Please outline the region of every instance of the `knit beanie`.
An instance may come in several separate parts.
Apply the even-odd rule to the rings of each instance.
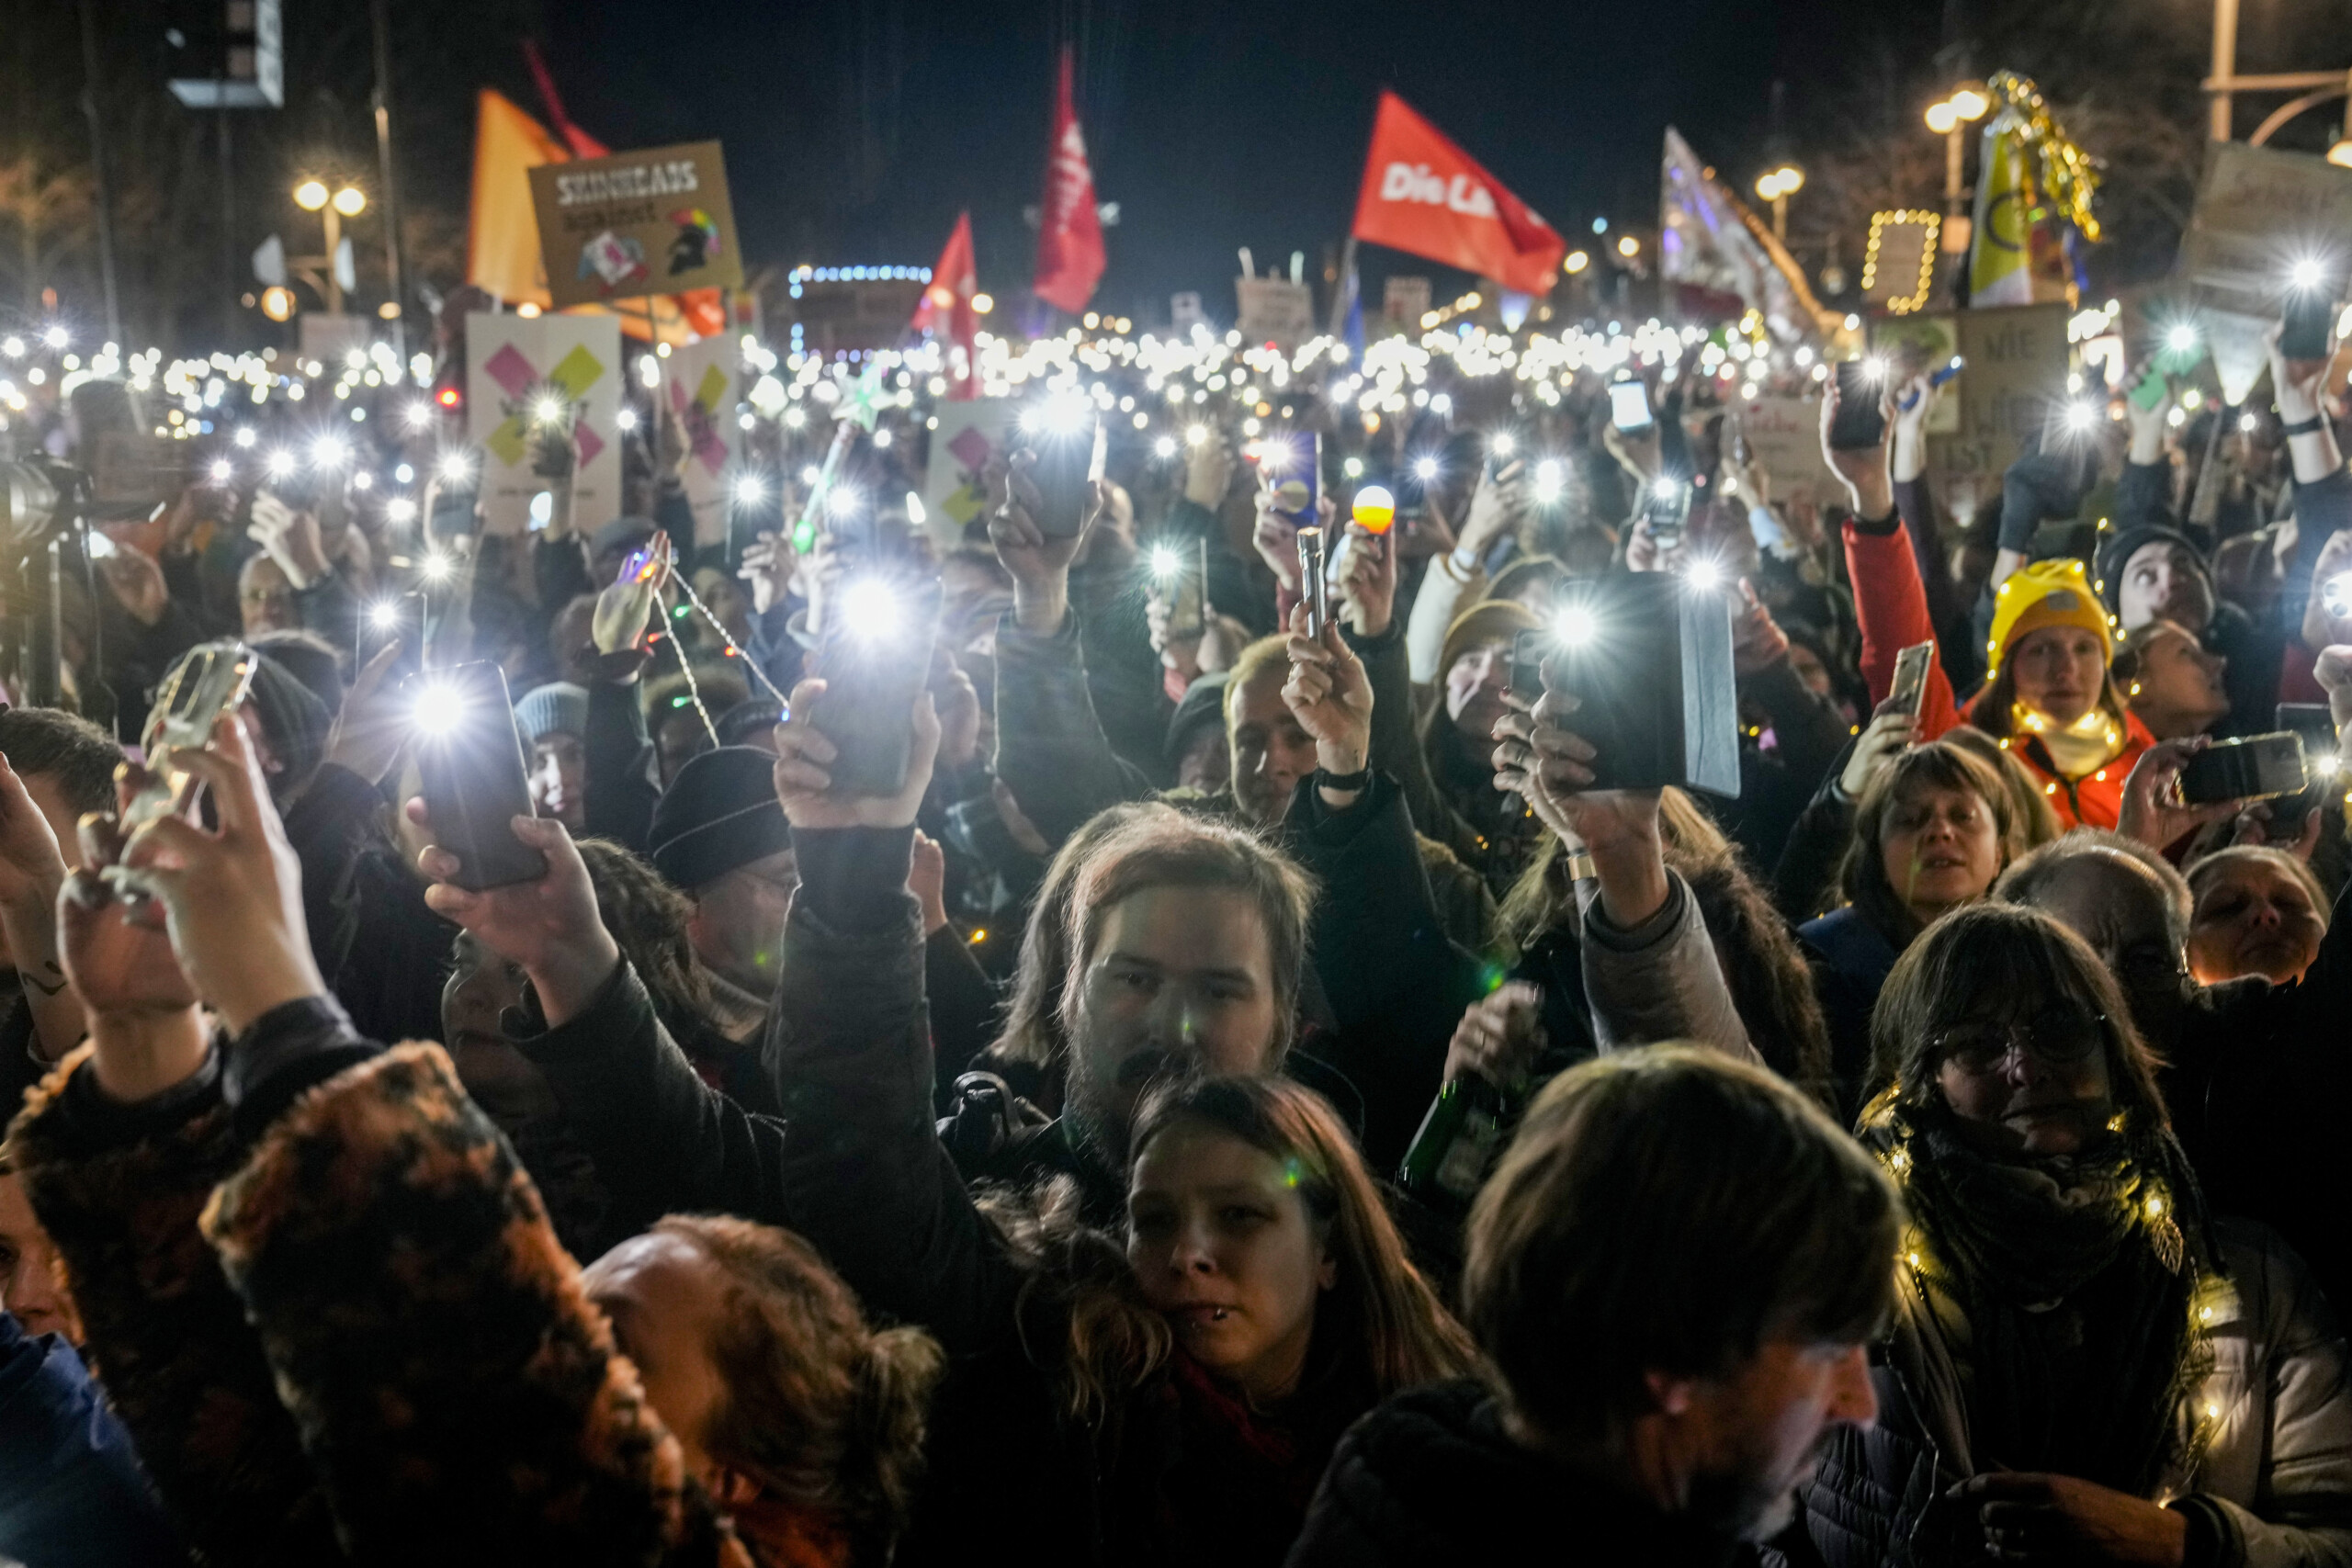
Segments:
[[[1201,675],[1191,683],[1176,706],[1167,729],[1163,757],[1171,768],[1181,760],[1193,736],[1201,728],[1224,727],[1224,704],[1230,671],[1220,671]]]
[[[267,746],[282,768],[270,781],[273,796],[281,796],[307,782],[323,760],[335,716],[323,702],[282,665],[265,653],[256,658],[247,699]]]
[[[2070,626],[2090,630],[2099,637],[2106,656],[2112,659],[2113,635],[2108,613],[2093,592],[2082,561],[2070,558],[2033,562],[2012,574],[1997,588],[1987,650],[1987,680],[1998,674],[2002,658],[2018,637],[2047,626]]]
[[[2146,545],[2161,543],[2184,550],[2206,581],[2210,592],[2213,588],[2211,565],[2195,542],[2178,529],[2154,524],[2137,525],[2108,533],[2101,540],[2096,559],[2097,588],[2109,611],[2120,611],[2120,593],[2122,577],[2132,557]],[[2212,593],[2217,604],[2221,601],[2217,592]]]
[[[1447,629],[1437,668],[1437,679],[1440,684],[1459,657],[1478,646],[1498,643],[1509,648],[1521,631],[1539,628],[1543,623],[1534,612],[1513,601],[1489,599],[1461,612]]]
[[[774,780],[775,754],[756,747],[724,747],[698,754],[686,762],[657,802],[648,837],[649,858],[666,881],[687,893],[709,885],[727,873],[792,847],[789,829],[778,799]]]
[[[573,683],[559,682],[537,686],[514,703],[515,717],[526,741],[534,743],[549,733],[566,733],[584,739],[588,726],[589,694],[585,689]]]

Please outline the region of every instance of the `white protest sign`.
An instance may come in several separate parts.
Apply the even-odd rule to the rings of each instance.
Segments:
[[[923,498],[927,525],[943,551],[963,542],[965,527],[981,513],[987,502],[981,478],[985,466],[1016,425],[1017,403],[1008,399],[984,399],[961,401],[942,401],[936,405],[937,427],[930,432],[928,466]]]
[[[1754,457],[1761,463],[1769,478],[1771,498],[1803,507],[1843,499],[1844,491],[1821,454],[1819,399],[1779,394],[1759,394],[1757,398],[1736,400],[1726,416],[1745,437]]]
[[[2279,319],[2298,262],[2321,261],[2341,297],[2344,291],[2344,242],[2352,231],[2352,172],[2332,164],[2323,156],[2230,142],[2211,145],[2192,219],[2181,246],[2180,269],[2195,288],[2199,326],[2211,348],[2225,400],[2233,404],[2244,401],[2267,363],[2263,336]]]
[[[1295,349],[1316,334],[1311,291],[1306,284],[1282,278],[1260,278],[1242,276],[1236,283],[1238,310],[1238,326],[1245,346],[1271,342],[1286,351]]]
[[[695,540],[675,542],[684,557],[692,547],[726,541],[736,450],[741,435],[735,412],[740,351],[735,338],[722,333],[677,349],[662,364],[661,398],[678,423],[687,453],[683,480],[686,500],[695,518]]]
[[[620,515],[622,470],[617,417],[623,388],[618,318],[485,314],[469,315],[467,408],[469,440],[481,449],[481,498],[485,533],[514,536],[529,532],[532,498],[550,487],[534,469],[533,404],[541,397],[559,396],[577,409],[579,464],[573,485],[572,517],[575,529],[584,536]]]

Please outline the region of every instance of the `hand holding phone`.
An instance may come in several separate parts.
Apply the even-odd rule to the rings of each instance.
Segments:
[[[470,892],[539,878],[548,871],[544,854],[515,836],[513,818],[535,816],[526,765],[503,671],[491,661],[475,661],[417,675],[407,683],[422,795],[437,847],[455,858],[446,880]]]
[[[1648,430],[1655,423],[1646,385],[1638,378],[1611,382],[1609,387],[1612,423],[1617,429],[1630,433]]]
[[[834,795],[895,798],[905,787],[914,755],[906,716],[928,682],[942,601],[942,587],[936,577],[919,581],[899,574],[876,573],[844,581],[820,638],[815,665],[824,685],[810,707],[810,719],[829,755],[820,762]],[[803,705],[796,695],[792,709],[799,713]]]
[[[1834,450],[1867,450],[1883,444],[1886,428],[1883,407],[1886,372],[1883,361],[1864,359],[1840,362],[1834,368],[1839,401],[1828,434],[1828,446]]]

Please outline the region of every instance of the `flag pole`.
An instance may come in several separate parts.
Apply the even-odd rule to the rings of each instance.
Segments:
[[[1354,271],[1357,240],[1352,231],[1345,240],[1339,264],[1329,313],[1327,335],[1336,339],[1341,335],[1345,327],[1345,316],[1351,279]]]

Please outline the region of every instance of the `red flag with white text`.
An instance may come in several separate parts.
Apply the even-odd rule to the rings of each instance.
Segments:
[[[945,378],[951,401],[976,399],[979,390],[975,345],[977,321],[973,301],[977,288],[974,245],[967,210],[959,219],[932,273],[930,281],[911,321],[912,331],[929,333],[944,345]]]
[[[1393,91],[1381,96],[1353,227],[1354,237],[1441,262],[1488,277],[1514,292],[1541,295],[1552,288],[1567,245],[1563,237]]]
[[[1035,288],[1037,297],[1069,313],[1082,311],[1106,266],[1106,254],[1091,168],[1075,107],[1072,55],[1067,47],[1060,54],[1056,112],[1048,157]]]

